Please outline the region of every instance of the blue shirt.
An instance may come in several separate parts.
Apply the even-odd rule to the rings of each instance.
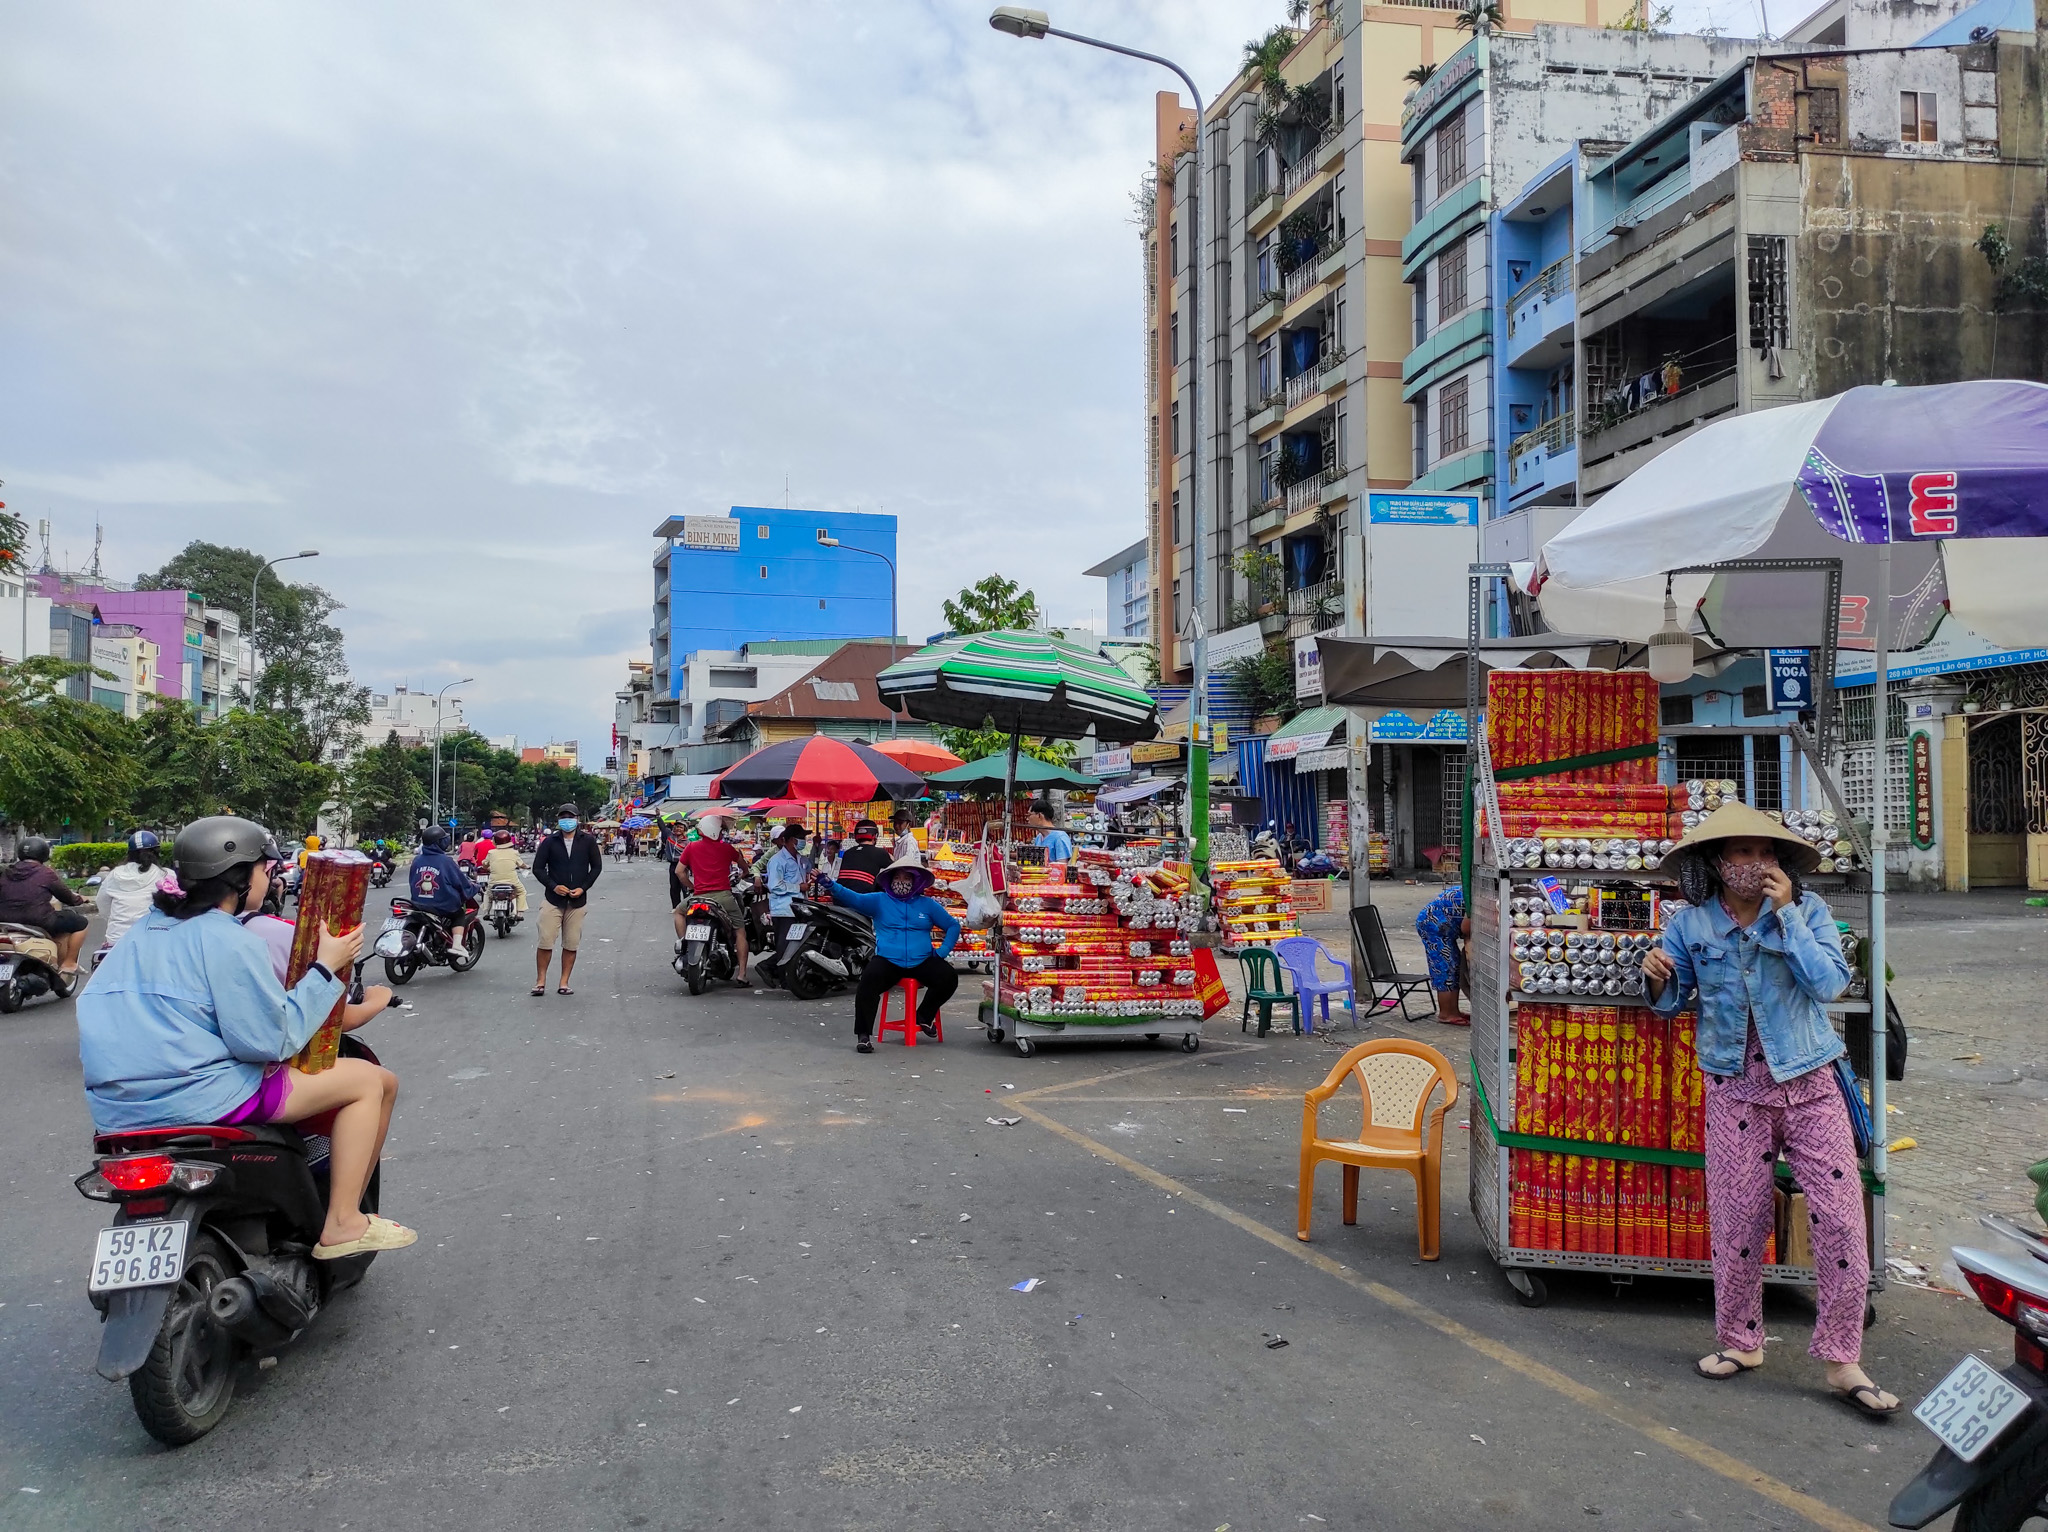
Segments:
[[[865,915],[874,924],[878,955],[901,969],[912,969],[934,954],[942,959],[950,955],[960,935],[959,923],[939,901],[927,895],[906,901],[886,892],[864,892],[851,889],[833,880],[826,885],[833,900]],[[945,932],[940,946],[934,950],[930,940],[934,927]]]
[[[1063,830],[1055,828],[1041,832],[1034,840],[1033,845],[1046,849],[1048,862],[1070,862],[1073,857],[1073,844],[1070,835]]]
[[[345,993],[344,981],[311,970],[289,993],[279,984],[264,939],[219,910],[180,921],[154,909],[118,943],[77,1000],[77,1014],[86,1097],[96,1131],[217,1122],[255,1094],[264,1077],[264,1065],[289,1059],[303,1047]]]
[[[1824,1008],[1848,987],[1850,973],[1830,910],[1820,896],[1807,891],[1797,903],[1776,911],[1767,904],[1752,925],[1741,928],[1718,897],[1705,906],[1681,906],[1666,919],[1660,945],[1677,970],[1652,1006],[1661,1015],[1672,1016],[1698,995],[1696,1049],[1702,1070],[1729,1078],[1744,1073],[1743,1049],[1753,1019],[1773,1077],[1782,1084],[1827,1064],[1846,1051]]]
[[[800,892],[802,883],[807,871],[807,860],[794,854],[785,847],[778,849],[768,862],[766,870],[766,885],[770,900],[770,917],[786,917],[792,913],[792,898]]]

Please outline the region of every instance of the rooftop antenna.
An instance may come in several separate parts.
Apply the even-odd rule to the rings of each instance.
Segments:
[[[101,562],[101,551],[103,536],[103,528],[96,517],[95,526],[95,539],[92,558],[88,573],[96,585],[103,577]]]
[[[52,563],[50,551],[51,522],[47,518],[38,520],[37,527],[42,549],[39,573],[52,574],[56,572]]]

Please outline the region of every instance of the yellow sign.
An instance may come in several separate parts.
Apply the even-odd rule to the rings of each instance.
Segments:
[[[1220,754],[1228,749],[1228,726],[1227,721],[1219,720],[1213,723],[1213,736],[1212,751]]]
[[[1182,746],[1177,742],[1166,741],[1134,744],[1131,748],[1131,759],[1134,764],[1152,764],[1179,760]]]

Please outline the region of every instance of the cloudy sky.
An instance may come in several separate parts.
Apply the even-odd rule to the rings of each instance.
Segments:
[[[467,715],[486,732],[580,739],[599,756],[626,659],[646,657],[655,524],[755,503],[888,511],[900,518],[905,631],[934,631],[943,595],[993,569],[1029,583],[1058,619],[1099,617],[1103,586],[1078,572],[1141,534],[1140,264],[1127,200],[1149,157],[1155,69],[1067,44],[1022,44],[990,32],[981,0],[383,3],[5,4],[0,87],[1,477],[11,510],[54,522],[53,552],[83,565],[101,521],[108,573],[132,579],[196,536],[276,553],[313,546],[323,557],[296,568],[336,594],[359,679],[427,687],[468,674]],[[1075,0],[1054,10],[1062,24],[1177,57],[1209,88],[1227,81],[1243,44],[1282,16],[1281,0]],[[1689,0],[1680,18],[1749,30],[1742,0]]]

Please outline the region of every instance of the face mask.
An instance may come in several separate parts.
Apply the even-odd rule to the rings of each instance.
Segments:
[[[565,817],[558,820],[558,828],[564,832],[574,832],[578,826],[579,820],[569,817]]]
[[[907,901],[914,897],[916,884],[914,880],[905,875],[890,879],[890,891],[895,898]]]
[[[1762,894],[1765,878],[1779,866],[1774,858],[1744,863],[1730,863],[1724,860],[1717,860],[1716,869],[1724,887],[1735,898],[1745,900],[1758,898]]]

